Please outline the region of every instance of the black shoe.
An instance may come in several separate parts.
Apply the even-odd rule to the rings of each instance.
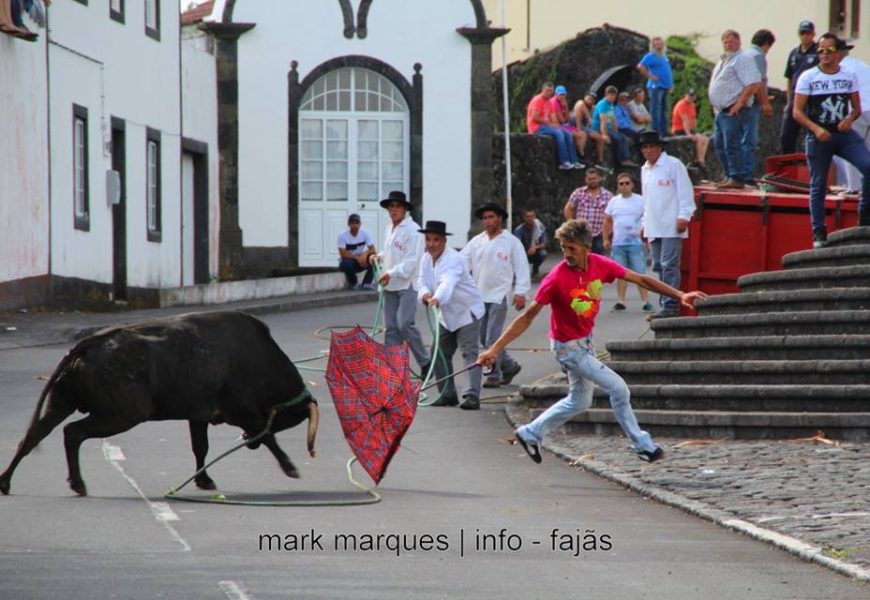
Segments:
[[[498,376],[494,377],[490,376],[485,379],[482,385],[485,388],[497,388],[501,386],[501,380]]]
[[[429,405],[430,406],[440,407],[445,406],[458,406],[458,400],[456,396],[444,396]]]
[[[542,458],[538,444],[532,442],[528,442],[522,439],[519,434],[515,431],[515,439],[517,444],[519,444],[528,455],[536,464],[540,464],[542,462]]]
[[[822,228],[813,231],[813,248],[824,248],[827,244],[827,234],[826,229]]]
[[[423,365],[421,365],[420,378],[423,379],[428,375],[430,369],[431,363],[432,362],[428,362]]]
[[[515,376],[520,372],[522,368],[519,363],[515,363],[513,368],[502,368],[501,382],[500,380],[501,385],[509,385]]]
[[[614,311],[624,311],[626,310],[626,306],[621,302],[616,302],[613,308]]]
[[[639,459],[645,462],[652,463],[656,462],[664,458],[664,452],[661,448],[657,446],[655,450],[651,452],[649,451],[637,451],[636,454]]]
[[[480,410],[480,402],[479,398],[473,395],[467,395],[463,397],[463,402],[458,406],[464,410]]]

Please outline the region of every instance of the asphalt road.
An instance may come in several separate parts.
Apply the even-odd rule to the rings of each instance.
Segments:
[[[108,599],[469,598],[693,598],[867,598],[867,586],[649,500],[552,458],[536,466],[516,447],[499,442],[512,434],[501,411],[501,398],[493,398],[477,413],[451,408],[421,409],[379,489],[384,501],[373,505],[341,507],[251,507],[166,501],[161,494],[193,473],[193,459],[184,422],[148,423],[105,441],[93,440],[82,445],[82,471],[91,496],[78,499],[67,487],[60,427],[20,466],[12,483],[12,496],[0,497],[0,599]],[[305,371],[322,406],[317,459],[306,456],[304,427],[277,436],[302,473],[301,480],[286,479],[266,449],[242,450],[209,469],[225,496],[280,500],[360,497],[346,479],[344,466],[349,454],[321,373]],[[26,427],[44,381],[67,346],[0,350],[0,467],[5,467]],[[264,318],[290,357],[310,356],[328,344],[312,335],[319,325],[371,323],[373,303],[268,316]],[[645,329],[633,289],[629,313],[601,315],[598,338],[637,337]],[[555,364],[546,352],[519,351],[516,356],[525,367],[515,384],[552,372]],[[224,426],[210,428],[212,456],[236,443],[238,430]],[[545,348],[545,315],[515,347]],[[613,288],[608,288],[606,307],[612,305]],[[275,535],[271,551],[263,535]],[[358,466],[356,478],[371,483]]]

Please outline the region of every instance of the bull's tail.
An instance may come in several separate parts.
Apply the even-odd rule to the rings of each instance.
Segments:
[[[308,450],[311,457],[315,457],[315,439],[319,422],[319,409],[316,401],[312,398],[309,402],[308,406],[309,410],[309,417],[307,441]]]

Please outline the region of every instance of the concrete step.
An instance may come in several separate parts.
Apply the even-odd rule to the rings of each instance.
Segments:
[[[694,360],[677,362],[667,361],[609,361],[607,365],[621,375],[629,385],[680,384],[711,385],[734,385],[738,384],[761,385],[787,382],[794,385],[870,385],[870,360],[746,360],[740,361]]]
[[[742,291],[747,292],[775,291],[841,287],[870,287],[870,265],[858,265],[856,266],[824,267],[805,268],[762,272],[745,275],[738,278],[737,283]]]
[[[717,295],[698,302],[696,307],[700,316],[771,312],[841,310],[870,310],[870,288],[854,287],[781,291],[749,292]]]
[[[866,244],[843,245],[793,252],[785,255],[782,260],[782,264],[785,269],[793,269],[827,267],[842,267],[852,265],[870,265],[870,243]]]
[[[865,226],[861,227],[850,227],[852,228],[843,229],[833,232],[828,236],[828,247],[837,246],[843,246],[859,244],[870,244],[870,227]]]
[[[781,336],[806,335],[870,334],[870,310],[840,310],[838,311],[813,311],[772,313],[756,313],[658,319],[651,322],[651,327],[655,333],[657,339],[728,337],[737,336]]]
[[[870,359],[870,335],[844,335],[749,336],[657,339],[608,342],[606,346],[612,361],[635,361],[652,360],[671,361],[694,360],[809,360],[818,358],[854,360],[859,359]]]
[[[850,413],[732,412],[710,411],[651,411],[639,410],[635,413],[642,428],[655,437],[718,438],[749,439],[789,439],[811,437],[822,431],[827,438],[851,441],[870,441],[870,412]],[[609,409],[590,409],[573,418],[565,426],[570,433],[595,433],[601,435],[624,435]],[[542,409],[532,410],[532,418],[538,416]]]
[[[654,385],[634,384],[630,386],[632,407],[636,410],[659,410],[739,412],[820,412],[824,413],[841,412],[867,412],[870,408],[870,385],[799,385],[795,384],[765,385],[738,384],[734,385],[714,385],[676,384]],[[544,386],[524,386],[519,390],[527,404],[536,407],[545,407],[565,397],[568,392],[567,378]],[[609,408],[609,396],[602,390],[596,387],[593,398],[592,408]]]

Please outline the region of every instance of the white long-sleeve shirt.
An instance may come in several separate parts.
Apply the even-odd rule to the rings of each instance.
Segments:
[[[641,174],[643,197],[645,201],[643,223],[644,235],[647,239],[672,238],[677,237],[684,238],[688,237],[688,230],[678,234],[676,227],[678,219],[690,220],[695,211],[694,190],[686,168],[681,161],[663,152],[653,166],[648,161],[642,166]]]
[[[466,259],[468,267],[485,303],[500,303],[508,294],[515,279],[514,295],[527,296],[530,288],[530,275],[527,255],[520,240],[509,231],[503,230],[499,235],[491,239],[485,231],[470,240],[459,254]]]
[[[412,220],[410,214],[406,214],[404,220],[396,226],[389,222],[386,228],[384,249],[381,255],[383,272],[390,275],[389,283],[385,286],[385,291],[403,291],[414,285],[418,277],[420,261],[424,251],[424,236],[419,232],[420,226]]]
[[[452,332],[472,322],[472,315],[478,319],[483,316],[485,309],[481,294],[468,271],[465,259],[454,249],[447,247],[434,265],[431,254],[427,253],[423,256],[420,266],[420,274],[417,284],[418,297],[421,301],[425,294],[429,294],[437,300],[441,311],[440,322],[447,330]]]

